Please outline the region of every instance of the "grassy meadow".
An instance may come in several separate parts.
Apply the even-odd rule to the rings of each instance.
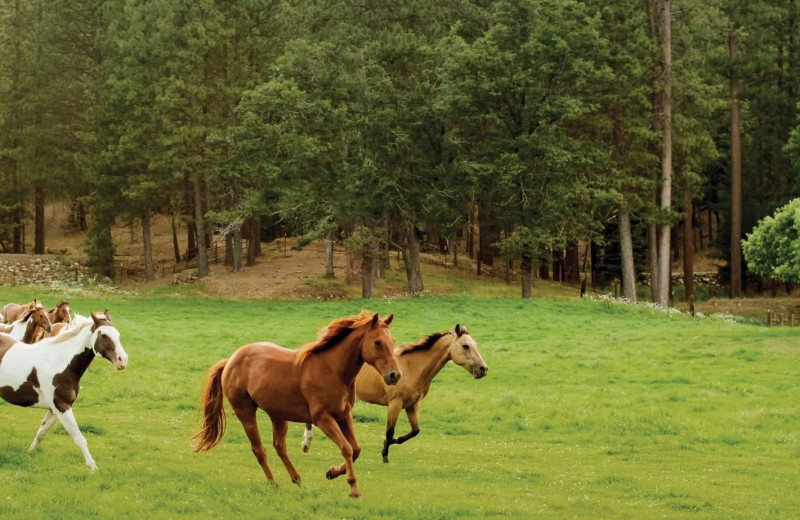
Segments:
[[[325,518],[671,518],[800,518],[800,338],[796,329],[759,327],[716,318],[698,318],[588,300],[453,297],[339,302],[244,301],[209,298],[191,292],[123,294],[2,287],[2,301],[28,301],[35,296],[52,305],[65,296],[79,314],[109,308],[131,360],[122,373],[103,360],[96,360],[84,377],[74,413],[100,469],[91,474],[78,449],[60,425],[54,428],[35,452],[26,453],[45,411],[0,404],[0,519],[61,518]],[[390,450],[391,464],[380,461],[386,409],[358,402],[355,408],[357,434],[364,451],[355,466],[363,499],[350,500],[345,479],[325,480],[327,467],[342,460],[337,449],[318,429],[309,455],[301,452],[302,425],[292,425],[289,434],[290,453],[305,483],[294,487],[271,446],[271,427],[263,413],[259,422],[279,489],[267,484],[236,418],[230,414],[227,435],[212,453],[192,453],[190,437],[199,422],[198,399],[208,367],[243,344],[265,339],[293,348],[314,339],[317,330],[335,318],[365,309],[397,315],[391,328],[398,345],[466,323],[489,366],[488,377],[477,381],[452,363],[439,374],[422,406],[420,436]],[[402,413],[396,433],[409,429]]]

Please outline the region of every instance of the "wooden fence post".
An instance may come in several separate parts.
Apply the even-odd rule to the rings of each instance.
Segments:
[[[767,321],[767,325],[768,327],[772,327],[773,325],[773,312],[772,310],[768,310]]]

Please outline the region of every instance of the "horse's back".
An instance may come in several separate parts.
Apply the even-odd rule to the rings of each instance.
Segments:
[[[10,323],[15,320],[21,306],[15,303],[8,303],[3,307],[1,312],[4,320],[6,323]]]
[[[310,414],[307,403],[300,388],[300,380],[299,367],[296,362],[297,352],[269,342],[260,342],[246,345],[238,349],[229,359],[222,376],[225,395],[234,406],[237,400],[250,399],[272,417],[295,422],[304,422],[310,420]]]

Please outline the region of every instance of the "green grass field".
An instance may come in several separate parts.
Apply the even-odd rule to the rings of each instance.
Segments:
[[[598,301],[570,299],[478,299],[460,297],[340,302],[225,301],[191,293],[135,295],[79,292],[66,295],[78,313],[109,308],[131,361],[122,373],[98,359],[86,374],[74,412],[100,470],[91,474],[70,437],[57,425],[35,452],[26,453],[45,411],[0,404],[0,519],[58,518],[423,518],[720,518],[800,518],[800,362],[800,339],[792,328],[771,329],[717,319],[698,319],[622,305],[609,309]],[[363,499],[350,500],[345,479],[326,481],[325,470],[341,460],[337,448],[318,431],[310,454],[301,452],[302,425],[293,425],[289,435],[290,453],[305,483],[294,487],[272,448],[270,424],[264,414],[259,421],[279,488],[268,486],[237,420],[231,416],[223,443],[210,453],[193,454],[189,438],[199,422],[198,400],[207,368],[248,341],[269,340],[293,348],[313,339],[318,329],[336,317],[355,313],[364,308],[397,315],[391,328],[398,344],[466,323],[490,368],[487,378],[476,381],[462,368],[449,364],[437,378],[422,405],[420,436],[391,450],[391,464],[383,464],[380,455],[386,409],[358,402],[355,411],[357,433],[364,452],[355,466]],[[34,295],[53,305],[65,294],[0,287],[2,301],[29,301]],[[397,426],[399,435],[408,431],[404,414]]]

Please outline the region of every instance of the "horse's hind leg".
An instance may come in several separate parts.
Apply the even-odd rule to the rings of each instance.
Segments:
[[[263,445],[257,423],[256,416],[257,406],[251,401],[245,404],[231,402],[232,407],[236,415],[242,424],[246,434],[251,444],[252,451],[263,470],[267,479],[273,484],[277,486],[272,473],[267,463],[266,455],[266,451]]]
[[[55,410],[53,412],[77,445],[81,450],[87,464],[93,472],[98,468],[89,452],[87,443],[76,422],[72,409],[68,408],[65,412],[61,413]]]
[[[313,437],[313,429],[311,423],[306,423],[303,438],[301,445],[304,453],[308,453],[310,448],[310,444]]]
[[[396,440],[396,444],[401,444],[414,437],[419,434],[420,430],[419,423],[419,402],[418,402],[406,409],[407,417],[411,427],[411,431],[409,433],[397,438]]]
[[[52,411],[48,410],[34,439],[31,445],[28,450],[29,452],[35,449],[41,441],[45,435],[59,419],[56,416]]]
[[[299,485],[302,482],[300,476],[290,459],[287,452],[286,441],[286,437],[288,430],[288,422],[271,418],[273,427],[273,445],[277,453],[281,459],[289,474],[292,480],[292,482]]]

